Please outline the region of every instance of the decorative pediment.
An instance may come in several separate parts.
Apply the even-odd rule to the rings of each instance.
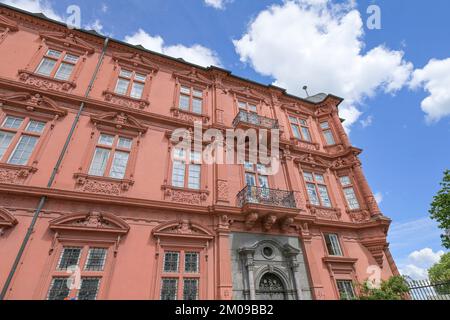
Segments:
[[[314,168],[315,167],[327,168],[331,165],[327,161],[317,156],[315,156],[310,153],[302,155],[295,159],[295,162],[301,164],[305,164],[309,166]]]
[[[2,207],[0,207],[0,229],[5,228],[9,228],[15,226],[18,222],[16,218],[6,209]]]
[[[51,221],[50,222],[50,229],[60,232],[61,231],[91,231],[115,234],[127,234],[130,228],[128,224],[122,219],[112,214],[96,212],[91,212],[87,214],[83,213],[78,213],[66,215],[60,217]]]
[[[248,86],[233,86],[227,85],[226,90],[226,91],[237,95],[245,98],[254,100],[261,101],[267,104],[270,104],[270,100],[265,96],[261,94],[257,91],[253,89]]]
[[[41,38],[48,42],[55,43],[65,47],[77,50],[91,54],[95,53],[95,48],[90,44],[68,30],[64,32],[41,32],[40,34]]]
[[[316,111],[315,112],[315,116],[318,117],[319,117],[331,114],[333,111],[337,111],[337,108],[334,108],[334,106],[328,103],[326,104],[322,104],[318,106]]]
[[[205,240],[209,240],[213,239],[214,235],[212,232],[205,227],[199,224],[192,222],[188,220],[181,220],[177,221],[171,221],[160,225],[155,228],[152,232],[153,236],[157,237],[172,237],[189,238]]]
[[[18,31],[18,24],[14,21],[8,18],[7,18],[3,15],[1,15],[0,18],[0,27],[7,29],[8,29],[13,32]]]
[[[281,109],[290,111],[291,112],[296,114],[300,114],[313,115],[314,113],[314,112],[303,105],[298,103],[284,103],[281,105]]]
[[[193,66],[190,70],[186,71],[175,72],[173,75],[174,78],[178,80],[183,80],[193,84],[200,84],[206,86],[210,86],[213,82],[213,81],[202,74],[194,67]]]
[[[154,64],[151,60],[140,54],[136,53],[114,53],[113,55],[113,59],[119,63],[119,64],[122,63],[134,68],[137,68],[146,70],[150,72],[157,72],[160,68]]]
[[[120,130],[121,129],[135,131],[141,133],[145,133],[149,128],[140,122],[140,121],[133,117],[124,113],[110,112],[111,113],[106,113],[98,115],[91,115],[91,121],[96,125],[102,125],[106,126],[113,127]]]
[[[34,94],[23,92],[13,93],[0,95],[0,106],[4,108],[8,106],[12,106],[21,108],[25,109],[30,112],[36,111],[61,117],[66,115],[67,111],[59,107],[55,101],[47,97],[43,96],[39,94]]]

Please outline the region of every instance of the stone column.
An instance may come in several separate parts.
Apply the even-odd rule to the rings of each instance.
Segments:
[[[217,257],[218,281],[218,295],[217,299],[224,300],[231,300],[232,296],[231,259],[229,244],[229,231],[228,216],[221,216],[221,221],[217,230]]]
[[[354,176],[357,181],[369,211],[372,217],[382,215],[376,200],[364,175],[359,160],[356,160],[353,169]]]
[[[334,108],[332,114],[333,121],[335,122],[335,126],[338,132],[337,132],[344,147],[350,147],[351,145],[350,141],[347,134],[346,133],[342,124],[340,118],[338,114],[337,108]]]
[[[295,288],[297,295],[297,300],[303,300],[303,296],[300,281],[298,274],[299,264],[296,258],[296,254],[291,254],[289,258],[289,266],[290,266],[294,282]]]

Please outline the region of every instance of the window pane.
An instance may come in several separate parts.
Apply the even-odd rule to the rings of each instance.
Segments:
[[[117,82],[116,88],[115,91],[117,94],[126,95],[128,90],[129,82],[131,81],[119,78]]]
[[[310,202],[314,205],[320,205],[320,204],[316,190],[315,185],[310,183],[307,183],[307,190]]]
[[[291,127],[295,138],[300,139],[301,139],[301,136],[299,128],[297,125],[291,124]]]
[[[313,177],[312,173],[306,172],[304,172],[304,179],[309,182],[313,182],[314,180],[313,181]]]
[[[55,58],[59,58],[61,54],[61,52],[59,51],[50,49],[50,50],[47,51],[47,56],[53,57]]]
[[[290,116],[289,117],[289,121],[292,123],[297,124],[297,118]]]
[[[47,297],[48,300],[65,300],[68,296],[70,292],[69,288],[67,284],[68,278],[53,278]]]
[[[178,272],[179,266],[179,252],[166,252],[164,256],[163,271],[166,272]]]
[[[183,299],[186,300],[197,300],[198,298],[198,279],[184,279],[183,288]]]
[[[309,129],[305,127],[302,127],[301,129],[302,131],[303,139],[307,141],[311,141],[311,137],[309,131]]]
[[[178,283],[177,279],[168,278],[164,278],[163,280],[162,278],[161,291],[161,300],[176,300],[177,298],[177,293]]]
[[[132,139],[121,137],[119,137],[118,146],[119,148],[130,149],[131,149],[132,143]]]
[[[124,178],[128,161],[129,157],[129,153],[127,152],[116,151],[114,155],[114,157],[113,162],[111,167],[110,176],[111,178],[122,179]]]
[[[42,133],[42,132],[45,127],[45,122],[35,121],[36,120],[31,120],[28,124],[26,128],[26,131],[31,132],[38,133]]]
[[[257,164],[257,171],[258,173],[263,175],[267,175],[268,171],[267,167],[265,165],[261,164]]]
[[[105,248],[90,248],[89,251],[88,258],[85,266],[85,270],[90,271],[103,271],[105,262],[106,260],[107,249]]]
[[[267,176],[259,175],[258,177],[259,183],[259,187],[264,188],[269,188],[268,176],[267,178]]]
[[[323,206],[327,207],[331,207],[331,202],[328,194],[327,187],[323,185],[318,185],[318,188],[320,196],[322,203]]]
[[[2,127],[4,128],[13,129],[19,129],[24,119],[22,118],[15,117],[11,116],[8,116],[4,121]]]
[[[96,148],[95,152],[89,172],[90,175],[99,176],[103,176],[106,168],[107,162],[109,158],[110,151],[106,149],[100,148]]]
[[[176,160],[184,161],[188,159],[186,159],[186,154],[184,149],[182,148],[175,148],[173,151],[173,159]]]
[[[181,93],[184,93],[190,95],[190,91],[191,92],[189,87],[182,86],[180,90]]]
[[[102,145],[112,146],[114,141],[114,136],[103,134],[101,134],[99,138],[99,139],[98,143]]]
[[[198,271],[199,258],[199,254],[195,252],[186,252],[185,257],[185,272],[193,273],[197,273]]]
[[[238,102],[239,108],[244,109],[246,110],[247,108],[247,104],[244,102]]]
[[[132,86],[132,90],[131,91],[130,96],[137,99],[141,99],[142,97],[144,86],[143,84],[134,82]]]
[[[147,76],[143,74],[136,73],[135,76],[135,80],[143,82],[147,81],[146,80],[146,78]]]
[[[360,208],[359,203],[357,199],[353,188],[351,187],[349,188],[345,188],[344,191],[345,197],[350,208],[350,209],[355,210]]]
[[[323,175],[319,174],[314,174],[314,175],[316,182],[323,183],[324,183],[324,179]]]
[[[0,131],[0,160],[4,155],[10,144],[14,136],[14,134],[12,133]]]
[[[70,77],[73,70],[74,66],[73,64],[63,63],[62,62],[60,66],[58,69],[57,73],[55,74],[55,78],[57,79],[64,80],[68,80]]]
[[[192,164],[193,163],[200,164],[202,159],[202,153],[197,151],[192,151],[190,154]]]
[[[189,105],[190,97],[185,95],[180,95],[179,108],[182,110],[189,110]]]
[[[97,296],[98,291],[100,282],[100,278],[87,278],[87,277],[81,279],[81,287],[78,293],[78,300],[95,300]]]
[[[43,58],[41,62],[36,71],[37,74],[45,75],[46,76],[50,76],[51,73],[56,63],[56,61],[52,59],[47,58]]]
[[[349,177],[347,176],[344,176],[340,177],[340,179],[341,185],[345,187],[346,186],[351,185],[351,182]]]
[[[64,56],[64,61],[74,63],[72,64],[76,64],[78,60],[79,57],[74,55],[68,54],[66,54],[65,58]]]
[[[193,101],[193,110],[191,110],[195,113],[201,114],[202,112],[202,99],[194,98]]]
[[[195,90],[194,88],[193,95],[195,97],[197,97],[202,98],[203,96],[203,92],[199,90]]]
[[[302,119],[298,119],[299,123],[303,126],[307,126],[307,122],[306,121]]]
[[[326,130],[325,132],[324,130],[324,134],[327,145],[334,145],[335,143],[335,142],[332,132],[330,130]]]
[[[178,160],[173,162],[172,182],[172,186],[176,187],[180,187],[183,188],[184,186],[185,172],[185,166],[184,162]]]
[[[253,164],[249,162],[245,162],[244,165],[244,167],[246,171],[250,171],[253,172],[254,170],[254,166]]]
[[[342,256],[342,253],[339,242],[338,237],[336,234],[326,234],[325,237],[327,248],[329,255],[338,256]]]
[[[132,72],[127,70],[122,69],[120,72],[119,76],[122,77],[127,78],[131,78],[132,74]]]
[[[328,129],[329,127],[329,123],[327,122],[322,122],[320,125],[321,128],[324,129]]]
[[[201,165],[195,164],[191,164],[189,167],[189,173],[188,188],[193,189],[200,189],[200,177]]]
[[[246,178],[246,182],[247,186],[256,186],[256,180],[255,175],[250,173],[246,173],[245,178]]]
[[[78,247],[65,247],[62,252],[60,258],[58,265],[58,269],[61,270],[65,270],[69,267],[72,266],[76,266],[78,265],[82,249]]]
[[[349,300],[355,298],[355,294],[352,282],[349,280],[338,280],[337,283],[338,291],[339,289],[340,298],[344,300]]]
[[[36,144],[38,140],[38,138],[37,137],[22,135],[18,143],[15,150],[9,160],[8,163],[12,164],[21,165],[25,165],[27,164]]]
[[[255,105],[249,104],[248,108],[249,110],[249,111],[253,112],[257,112],[257,106]]]

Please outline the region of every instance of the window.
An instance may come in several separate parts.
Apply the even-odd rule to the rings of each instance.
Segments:
[[[100,134],[89,171],[89,175],[98,176],[106,176],[117,179],[124,179],[132,145],[132,139],[116,135],[116,136],[105,134]]]
[[[63,247],[58,261],[52,275],[53,276],[47,296],[47,300],[96,300],[99,292],[105,268],[108,248],[90,247],[87,245],[78,247],[72,246],[67,246]],[[81,278],[79,283],[73,282],[77,277],[70,277],[70,272],[67,270],[74,271],[71,266],[81,266],[84,265],[84,268],[76,269],[81,271]]]
[[[238,101],[238,106],[240,110],[244,110],[250,112],[257,113],[257,107],[255,103],[246,102],[242,101]]]
[[[306,120],[299,118],[291,116],[289,116],[289,120],[294,137],[300,140],[311,142],[311,137],[308,124]]]
[[[246,185],[250,187],[257,187],[264,188],[268,189],[269,187],[268,170],[267,167],[261,164],[256,164],[256,165],[249,162],[245,162],[244,166],[245,170],[245,177]]]
[[[115,93],[123,95],[129,96],[136,99],[142,99],[143,94],[147,75],[131,71],[124,69],[120,69],[119,76],[116,84]]]
[[[331,200],[330,200],[326,184],[324,178],[325,177],[321,174],[308,172],[304,172],[303,174],[306,185],[309,201],[314,205],[318,206],[331,207]]]
[[[346,176],[342,176],[341,178],[340,176],[340,182],[343,189],[344,195],[346,199],[348,205],[351,210],[356,210],[360,209],[360,206],[355,193],[350,177]]]
[[[203,91],[194,87],[191,87],[182,85],[180,89],[179,102],[179,109],[184,111],[188,111],[199,114],[202,114],[203,106]]]
[[[161,300],[176,300],[180,299],[187,300],[197,300],[199,297],[199,284],[200,270],[199,261],[200,256],[199,252],[179,250],[181,251],[166,251],[164,255],[163,266],[163,272],[161,282],[161,290],[160,294]]]
[[[337,285],[339,292],[339,293],[341,300],[350,300],[355,298],[355,294],[352,281],[348,280],[337,280]]]
[[[188,157],[187,157],[185,149],[175,148],[173,154],[172,179],[172,186],[176,187],[194,189],[199,190],[201,186],[201,153],[196,151],[190,151]],[[189,162],[185,161],[189,158]]]
[[[83,248],[77,247],[65,247],[62,252],[60,258],[58,265],[58,269],[61,270],[66,270],[68,267],[73,266],[78,266],[82,249]]]
[[[320,125],[321,128],[327,145],[333,145],[335,144],[335,140],[331,129],[328,121],[324,121],[326,122],[321,122]]]
[[[92,271],[103,271],[106,258],[107,249],[105,248],[90,248],[89,251],[88,256],[85,267],[85,270]]]
[[[46,76],[65,81],[69,80],[76,65],[80,57],[63,51],[49,49],[45,55],[42,59],[35,72],[38,74]]]
[[[27,165],[42,133],[44,131],[46,123],[39,121],[21,117],[11,116],[6,116],[0,128],[0,160],[5,161],[10,164],[19,165]]]
[[[336,256],[343,256],[342,251],[340,246],[339,239],[337,234],[326,234],[324,235],[328,253],[329,255]]]

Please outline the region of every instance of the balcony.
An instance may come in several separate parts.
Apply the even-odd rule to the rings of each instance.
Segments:
[[[256,204],[277,207],[293,209],[297,208],[294,192],[282,190],[274,189],[264,188],[253,186],[247,186],[237,194],[237,205],[241,208],[248,204]]]
[[[232,124],[235,129],[239,126],[246,127],[252,127],[268,129],[279,129],[278,120],[272,119],[266,117],[260,116],[258,114],[250,112],[244,110],[240,110],[234,120]]]

